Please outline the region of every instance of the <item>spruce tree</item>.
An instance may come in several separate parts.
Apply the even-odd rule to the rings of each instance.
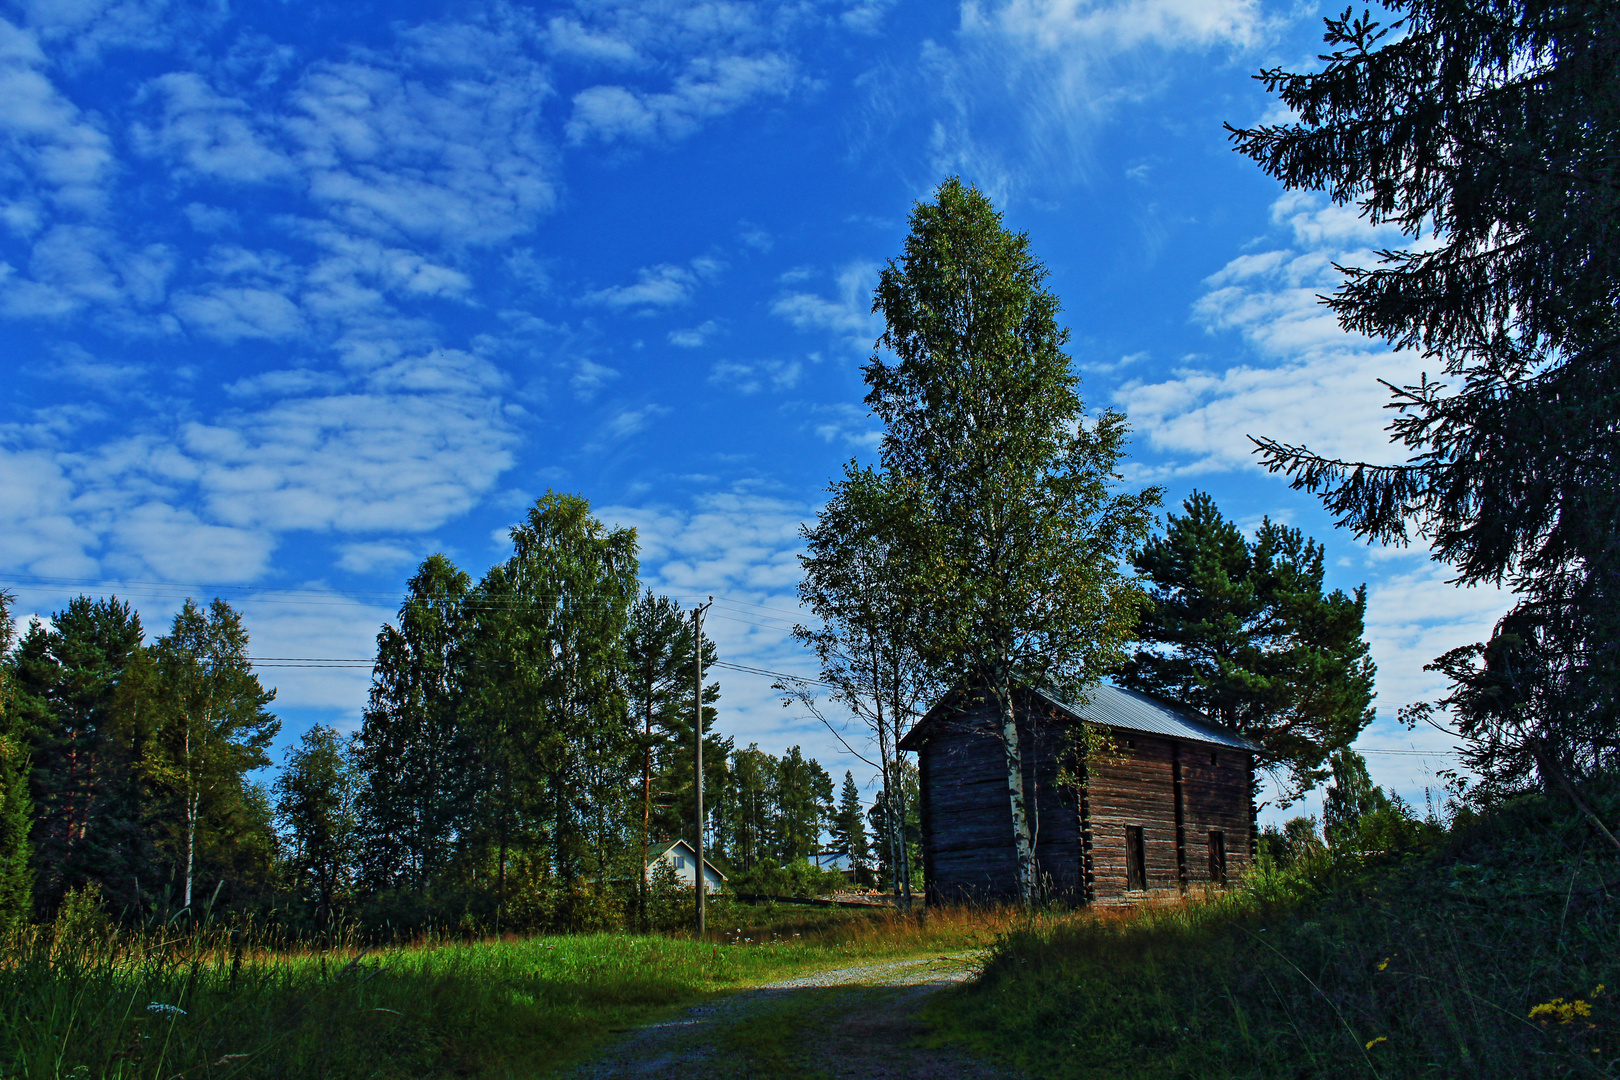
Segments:
[[[353,752],[359,787],[356,798],[358,871],[363,889],[371,892],[400,887],[426,889],[446,874],[453,860],[468,797],[467,784],[473,748],[461,717],[461,672],[456,668],[466,644],[467,619],[463,606],[472,581],[445,556],[436,553],[425,559],[409,582],[395,625],[386,625],[379,631],[371,692]]]
[[[1324,592],[1323,548],[1297,530],[1264,520],[1251,540],[1221,514],[1208,494],[1195,492],[1184,504],[1184,515],[1167,515],[1165,533],[1152,537],[1134,558],[1134,568],[1150,589],[1150,600],[1136,632],[1140,645],[1120,674],[1122,684],[1192,708],[1262,744],[1270,765],[1289,774],[1281,796],[1284,806],[1326,776],[1321,766],[1332,751],[1348,746],[1372,719],[1374,666],[1362,634],[1366,590]]]
[[[865,811],[860,792],[851,772],[846,772],[831,830],[835,846],[846,855],[851,868],[859,878],[865,873],[870,856],[870,850],[865,825]]]
[[[831,813],[834,788],[832,779],[816,760],[803,755],[801,747],[793,745],[780,759],[777,770],[777,820],[776,824],[777,858],[784,863],[808,858],[819,850],[821,832]]]
[[[33,874],[29,834],[32,826],[33,807],[29,789],[29,764],[26,735],[18,728],[10,656],[13,639],[12,606],[15,596],[0,589],[0,930],[29,916],[32,906]]]
[[[1344,328],[1421,352],[1441,377],[1390,389],[1395,419],[1388,430],[1409,458],[1392,467],[1340,460],[1271,439],[1256,440],[1266,467],[1292,475],[1294,486],[1318,493],[1344,526],[1381,543],[1426,541],[1462,584],[1506,583],[1518,599],[1488,641],[1454,651],[1435,662],[1455,688],[1438,706],[1466,739],[1463,761],[1500,795],[1536,776],[1581,800],[1569,781],[1620,760],[1620,305],[1620,7],[1609,0],[1499,0],[1486,4],[1393,0],[1390,24],[1351,10],[1326,22],[1329,52],[1318,72],[1266,70],[1258,77],[1299,120],[1232,132],[1236,147],[1290,188],[1322,190],[1372,223],[1392,223],[1415,242],[1381,253],[1375,267],[1342,267],[1346,280],[1327,301]]]

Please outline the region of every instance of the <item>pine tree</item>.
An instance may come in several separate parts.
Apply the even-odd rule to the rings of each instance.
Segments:
[[[32,770],[34,875],[37,907],[52,911],[68,891],[94,882],[109,902],[120,909],[133,902],[134,883],[143,871],[141,834],[146,825],[141,808],[139,764],[133,738],[117,704],[119,686],[141,646],[143,633],[138,615],[116,598],[96,602],[81,595],[53,615],[48,629],[36,621],[25,634],[14,661],[17,733],[26,739]]]
[[[886,426],[880,448],[882,475],[869,532],[907,552],[897,563],[916,608],[907,634],[918,655],[935,671],[937,683],[980,695],[1000,716],[993,733],[1004,751],[1019,890],[1026,904],[1034,900],[1034,846],[1023,781],[1014,695],[1025,688],[1059,688],[1073,696],[1120,662],[1142,598],[1135,584],[1119,570],[1119,560],[1145,537],[1160,493],[1121,494],[1115,473],[1127,436],[1125,417],[1111,410],[1088,420],[1064,347],[1069,333],[1057,324],[1058,300],[1042,286],[1047,272],[1030,250],[1027,236],[1009,232],[985,195],[953,178],[940,185],[934,200],[914,207],[904,254],[882,270],[873,308],[886,319],[879,345],[895,354],[892,364],[875,355],[865,369],[868,407]]]
[[[461,676],[456,666],[465,646],[467,621],[463,606],[472,581],[444,555],[434,554],[426,558],[408,584],[395,626],[386,625],[379,631],[371,692],[353,752],[360,790],[356,796],[358,868],[363,888],[372,892],[398,887],[425,889],[446,873],[453,860],[465,806],[472,748],[461,720]]]
[[[29,838],[34,807],[29,791],[29,763],[26,737],[17,724],[9,654],[13,643],[12,605],[15,596],[0,589],[0,930],[28,916],[32,907],[33,872],[31,864],[32,849]]]
[[[1364,586],[1351,597],[1340,591],[1324,592],[1323,548],[1299,531],[1265,520],[1251,540],[1221,514],[1209,495],[1196,492],[1184,504],[1184,515],[1168,515],[1164,534],[1151,537],[1134,559],[1135,570],[1150,587],[1150,602],[1136,632],[1141,645],[1121,671],[1122,684],[1194,708],[1260,742],[1274,766],[1288,770],[1290,781],[1281,798],[1284,806],[1325,776],[1321,766],[1331,752],[1349,745],[1372,718],[1373,668],[1363,636]]]
[[[298,745],[288,750],[284,767],[274,783],[275,815],[285,841],[289,874],[295,893],[313,907],[318,925],[330,925],[336,903],[345,896],[353,875],[356,823],[355,806],[356,778],[345,743],[334,728],[317,724],[302,736]]]
[[[1430,542],[1434,557],[1456,568],[1458,584],[1507,583],[1518,600],[1487,642],[1452,651],[1433,665],[1453,681],[1451,695],[1410,715],[1415,720],[1440,707],[1467,741],[1463,760],[1495,793],[1510,793],[1536,774],[1582,801],[1569,780],[1620,761],[1620,376],[1620,39],[1620,9],[1610,0],[1504,0],[1488,5],[1395,0],[1389,26],[1350,10],[1327,22],[1325,66],[1318,72],[1263,71],[1260,78],[1300,120],[1232,132],[1236,146],[1290,188],[1325,190],[1336,204],[1355,204],[1368,222],[1392,224],[1421,244],[1381,253],[1379,267],[1344,267],[1345,281],[1327,302],[1344,328],[1422,352],[1443,378],[1390,389],[1396,418],[1388,430],[1409,458],[1396,467],[1337,460],[1267,438],[1256,440],[1265,465],[1315,494],[1358,536],[1403,545],[1415,536]]]

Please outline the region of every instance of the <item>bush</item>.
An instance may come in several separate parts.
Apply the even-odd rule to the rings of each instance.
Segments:
[[[1298,1080],[1352,1076],[1522,1080],[1531,1076],[1615,1076],[1620,1070],[1620,922],[1615,916],[1614,863],[1587,822],[1561,799],[1532,796],[1455,825],[1450,835],[1398,807],[1364,815],[1356,838],[1334,850],[1305,846],[1287,867],[1259,864],[1231,893],[1129,912],[1092,912],[1015,932],[998,942],[981,981],[934,1007],[944,1027],[985,1052],[1051,1078],[1241,1077]],[[1607,821],[1620,816],[1620,783],[1589,797]]]
[[[782,867],[773,859],[765,859],[750,869],[734,873],[728,883],[728,890],[734,895],[764,895],[798,897],[813,897],[839,890],[846,883],[839,872],[818,869],[802,858]]]

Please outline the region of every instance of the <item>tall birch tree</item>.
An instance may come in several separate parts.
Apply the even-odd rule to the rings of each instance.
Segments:
[[[264,709],[276,695],[262,687],[248,660],[248,635],[237,612],[224,601],[216,598],[206,612],[189,598],[175,617],[169,634],[159,639],[152,648],[156,682],[160,699],[160,722],[148,766],[155,781],[171,801],[181,908],[192,908],[198,865],[199,838],[212,814],[231,809],[246,796],[246,773],[270,764],[267,749],[279,731],[280,721]]]
[[[1129,433],[1124,415],[1110,409],[1088,418],[1064,347],[1069,332],[1058,325],[1059,301],[1043,287],[1047,273],[1024,234],[1012,233],[984,194],[953,177],[913,210],[904,252],[882,271],[873,308],[886,321],[878,352],[866,366],[867,404],[885,426],[880,452],[882,473],[893,499],[873,530],[908,553],[900,563],[914,609],[909,635],[918,654],[945,685],[959,686],[994,707],[1005,755],[1020,894],[1026,904],[1034,901],[1034,843],[1025,794],[1014,697],[1025,688],[1062,689],[1071,696],[1121,661],[1144,595],[1119,562],[1147,536],[1160,491],[1122,492],[1117,471]]]

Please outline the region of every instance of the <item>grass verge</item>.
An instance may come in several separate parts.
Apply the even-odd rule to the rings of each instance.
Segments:
[[[362,953],[355,950],[297,951],[255,948],[226,932],[139,936],[32,928],[15,933],[0,956],[0,1076],[22,1080],[272,1077],[277,1078],[532,1077],[579,1059],[611,1035],[712,995],[811,970],[986,944],[1007,927],[994,916],[901,917],[891,912],[831,912],[815,915],[778,909],[738,909],[711,940],[618,934],[427,944]]]
[[[1474,1079],[1620,1076],[1620,929],[1615,921],[1620,865],[1584,822],[1553,799],[1527,798],[1451,834],[1436,850],[1374,860],[1317,860],[1295,873],[1255,874],[1239,890],[1169,907],[1037,921],[998,940],[979,982],[937,999],[926,1015],[941,1035],[1042,1078],[1180,1078],[1454,1077]],[[1611,791],[1603,814],[1615,819],[1620,802]]]

